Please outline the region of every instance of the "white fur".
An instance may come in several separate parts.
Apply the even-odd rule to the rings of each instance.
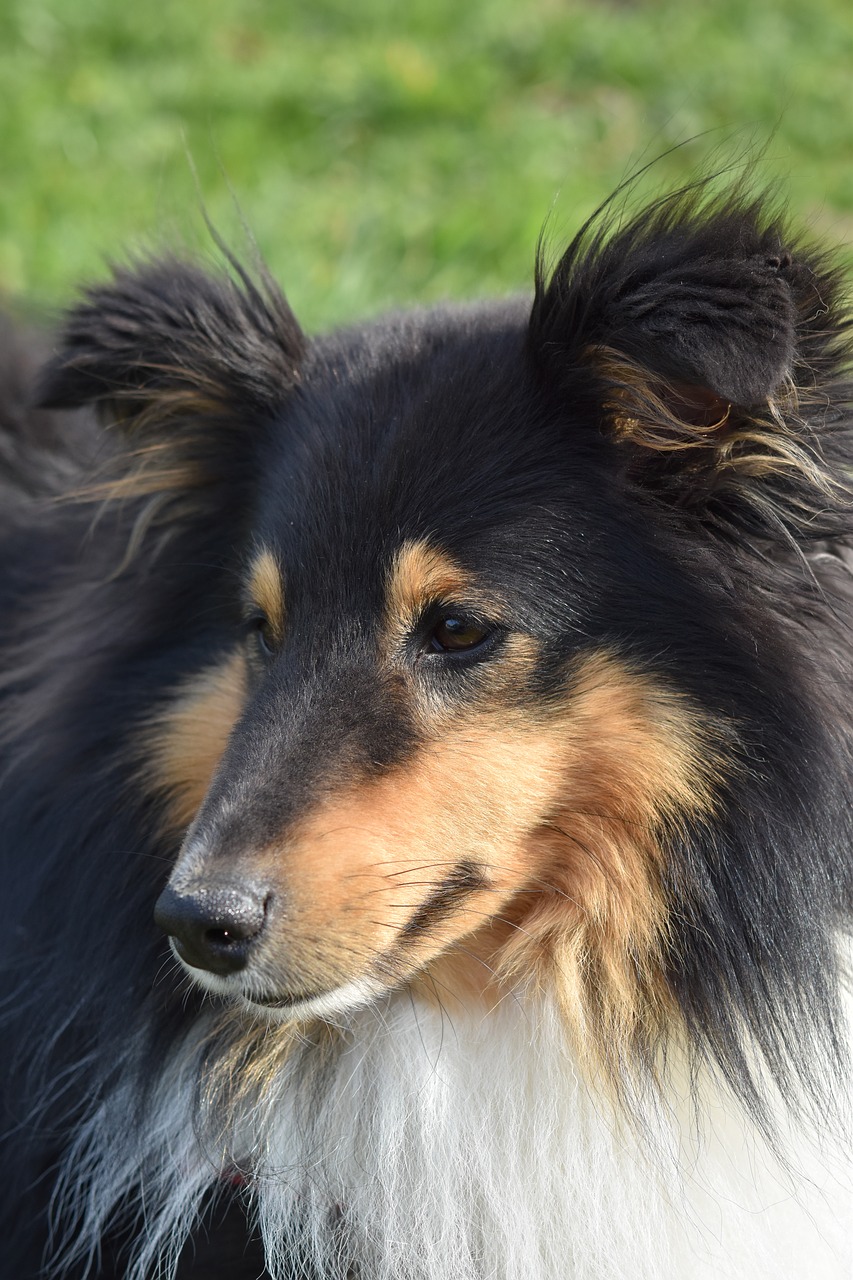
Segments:
[[[699,1080],[699,1112],[694,1112],[684,1074],[672,1067],[665,1101],[639,1100],[640,1125],[620,1121],[603,1095],[583,1082],[568,1051],[561,1022],[547,999],[518,993],[491,1011],[471,1008],[450,1014],[402,991],[349,1015],[330,1062],[315,1043],[302,1043],[265,1086],[260,1100],[229,1119],[221,1143],[204,1145],[195,1135],[192,1096],[200,1048],[209,1028],[201,1024],[163,1074],[141,1152],[128,1142],[129,1099],[118,1091],[92,1119],[66,1165],[64,1201],[78,1210],[76,1230],[84,1252],[95,1242],[118,1199],[133,1192],[143,1160],[146,1227],[129,1280],[168,1275],[203,1194],[234,1161],[255,1171],[249,1194],[265,1240],[269,1270],[277,1280],[292,1276],[291,1249],[333,1280],[343,1280],[349,1260],[360,1259],[359,1280],[849,1280],[853,1273],[853,1202],[845,1157],[798,1138],[788,1152],[793,1172],[784,1171],[723,1090]],[[269,1035],[293,1035],[289,1029],[270,1027]]]

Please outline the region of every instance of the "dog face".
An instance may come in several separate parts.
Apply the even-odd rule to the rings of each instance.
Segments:
[[[49,403],[99,399],[124,426],[133,451],[108,495],[136,500],[167,494],[162,520],[173,530],[206,528],[240,553],[220,589],[238,620],[221,652],[198,668],[145,728],[145,767],[185,837],[156,914],[184,965],[203,987],[244,1000],[263,1017],[332,1017],[410,980],[467,988],[546,978],[555,984],[571,1022],[601,1047],[652,1035],[673,1010],[671,975],[680,946],[673,921],[697,911],[697,888],[683,870],[696,835],[723,820],[746,753],[732,710],[735,689],[760,688],[761,676],[715,560],[687,530],[756,528],[764,518],[790,523],[828,499],[817,456],[780,424],[778,402],[792,376],[797,319],[813,303],[815,283],[750,211],[719,208],[711,217],[690,207],[633,224],[612,242],[572,245],[549,283],[540,280],[532,313],[517,303],[405,316],[308,344],[281,299],[267,287],[219,285],[183,267],[121,277],[72,317],[65,348],[48,377]]]
[[[649,650],[665,642],[635,584],[655,578],[654,550],[606,518],[607,449],[583,423],[574,448],[566,449],[560,417],[543,401],[531,424],[524,324],[511,315],[499,325],[487,313],[461,325],[449,315],[426,318],[415,332],[428,352],[402,369],[382,348],[400,341],[394,331],[370,331],[346,352],[352,379],[365,368],[379,371],[341,393],[338,352],[319,350],[303,371],[303,387],[280,424],[241,576],[246,638],[226,663],[241,669],[235,728],[161,901],[160,919],[205,985],[290,1014],[340,1011],[452,954],[469,981],[484,981],[524,945],[545,953],[556,920],[564,927],[582,880],[598,881],[602,946],[616,910],[635,950],[659,948],[665,924],[656,844],[665,826],[711,804],[701,725],[686,696],[620,654],[620,636],[606,618],[649,616]],[[660,563],[656,573],[674,593],[677,571]]]

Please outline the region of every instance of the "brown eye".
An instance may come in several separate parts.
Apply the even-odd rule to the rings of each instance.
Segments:
[[[463,617],[450,616],[441,620],[431,633],[430,642],[434,652],[455,652],[473,649],[484,643],[490,634],[486,628]]]
[[[264,614],[258,613],[247,619],[247,630],[249,634],[255,641],[259,650],[264,657],[270,657],[274,655],[276,648],[276,640],[273,627],[268,618]]]

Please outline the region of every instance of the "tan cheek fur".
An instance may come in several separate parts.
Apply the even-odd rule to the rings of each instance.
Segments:
[[[517,979],[538,981],[555,989],[583,1053],[607,1066],[648,1048],[672,1012],[665,974],[670,937],[662,875],[667,846],[686,821],[711,816],[722,748],[711,727],[701,722],[686,701],[606,654],[595,654],[580,666],[563,706],[537,722],[523,712],[470,712],[423,746],[412,763],[326,799],[277,846],[254,855],[280,883],[292,906],[282,947],[301,988],[330,986],[369,973],[391,984],[412,978],[445,994],[490,988],[494,999]],[[192,823],[247,696],[245,662],[239,654],[190,680],[174,702],[147,730],[148,777],[166,795],[169,826],[178,833]],[[477,867],[477,875],[450,911],[408,935],[405,929],[461,862]]]
[[[554,754],[559,741],[554,731],[532,730],[503,716],[423,747],[414,762],[326,801],[282,841],[261,854],[260,863],[268,876],[279,879],[290,904],[286,945],[290,963],[310,968],[315,982],[317,953],[322,949],[325,980],[341,982],[369,971],[396,981],[499,912],[535,864],[525,856],[525,840],[542,812],[549,810],[559,786],[559,767]],[[475,888],[464,894],[451,914],[400,944],[400,935],[431,894],[438,890],[461,862],[476,864]]]
[[[555,989],[582,1051],[607,1067],[651,1048],[673,1010],[666,980],[670,914],[661,883],[667,846],[688,819],[700,821],[713,812],[719,746],[685,701],[603,653],[585,661],[561,710],[538,724],[520,713],[482,713],[422,748],[413,763],[324,803],[277,849],[267,850],[268,872],[282,877],[292,906],[286,942],[290,962],[331,984],[369,973],[392,984],[413,977],[441,993],[490,988],[495,999],[517,979],[537,981]],[[407,935],[409,925],[461,862],[479,870],[451,910]]]
[[[177,692],[171,705],[148,724],[143,732],[142,748],[145,760],[146,781],[165,797],[167,826],[172,833],[181,834],[195,818],[225,749],[230,733],[243,711],[247,694],[247,675],[244,655],[239,652],[189,678]]]
[[[507,977],[532,974],[555,987],[582,1052],[615,1070],[639,1052],[647,1057],[675,1010],[665,974],[671,945],[669,907],[662,886],[668,850],[689,821],[700,822],[713,815],[716,785],[722,773],[723,743],[712,725],[702,722],[687,701],[648,678],[631,672],[613,658],[602,653],[587,660],[577,678],[564,721],[562,784],[556,811],[536,835],[542,891],[520,904],[520,925],[495,958],[496,968]]]

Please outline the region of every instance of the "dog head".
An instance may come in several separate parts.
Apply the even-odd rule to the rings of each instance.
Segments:
[[[651,209],[613,235],[587,227],[548,277],[540,270],[533,307],[518,302],[405,314],[309,343],[271,284],[217,282],[174,262],[121,274],[71,315],[62,350],[45,376],[46,403],[99,402],[129,441],[121,471],[99,495],[158,508],[150,523],[178,539],[190,528],[221,568],[209,606],[235,625],[144,727],[146,777],[164,799],[169,828],[187,831],[156,912],[186,970],[206,989],[236,997],[264,1016],[333,1018],[410,981],[453,990],[552,982],[571,1024],[600,1057],[647,1045],[705,983],[730,981],[716,959],[705,977],[683,978],[716,949],[736,952],[755,923],[732,887],[777,875],[750,847],[776,858],[761,822],[784,821],[787,749],[811,732],[798,683],[787,680],[786,640],[774,630],[771,655],[756,656],[754,601],[737,597],[764,548],[828,534],[842,509],[828,423],[819,438],[807,402],[827,400],[839,358],[834,276],[752,205],[679,198]]]

